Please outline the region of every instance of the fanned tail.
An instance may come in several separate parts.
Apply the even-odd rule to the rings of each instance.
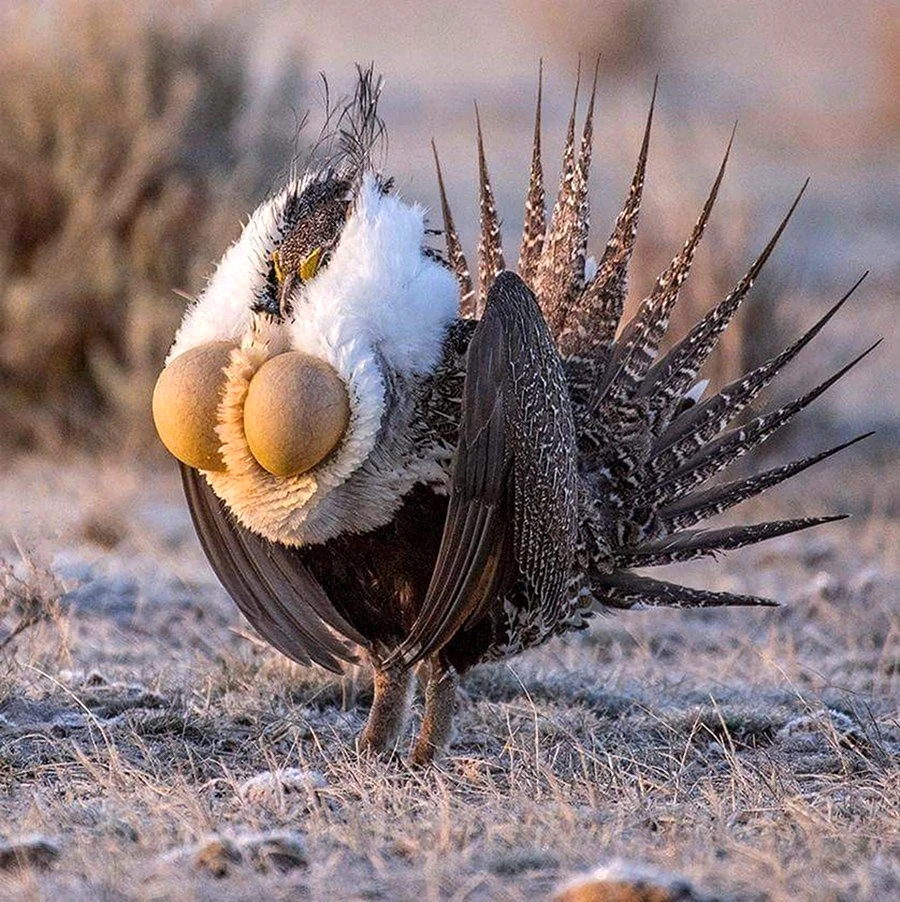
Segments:
[[[480,215],[481,235],[478,252],[479,264],[479,283],[477,308],[476,312],[479,317],[483,311],[488,292],[496,276],[505,269],[500,222],[488,174],[480,116],[476,105],[476,113],[480,198]]]
[[[660,524],[666,532],[672,532],[692,526],[701,521],[724,512],[737,505],[758,495],[866,438],[874,433],[868,432],[826,450],[765,471],[746,478],[731,481],[703,491],[680,496],[659,509]]]
[[[637,162],[625,202],[594,273],[586,274],[589,221],[589,178],[596,85],[596,72],[580,141],[575,147],[580,70],[566,136],[558,195],[547,227],[541,151],[542,69],[539,78],[531,165],[518,273],[534,290],[565,366],[577,432],[582,522],[577,552],[579,595],[573,603],[579,616],[604,607],[762,605],[774,603],[758,597],[684,587],[631,572],[633,568],[657,566],[710,556],[840,520],[844,515],[816,516],[710,529],[693,527],[763,493],[863,440],[870,432],[823,451],[741,478],[707,486],[708,482],[771,437],[871,352],[874,345],[793,401],[729,429],[732,422],[821,331],[852,295],[866,275],[785,350],[701,401],[706,383],[695,384],[699,373],[777,246],[807,187],[804,183],[766,245],[731,291],[663,356],[659,354],[680,290],[689,273],[717,197],[733,146],[734,132],[698,218],[688,238],[625,327],[620,327],[627,290],[628,268],[636,240],[658,84],[656,79]],[[478,127],[481,223],[479,270],[484,293],[502,265],[499,226],[488,177],[480,121]],[[461,259],[461,252],[450,251],[452,226],[442,189],[451,259]]]
[[[615,402],[620,403],[631,399],[638,389],[658,353],[660,342],[666,331],[682,285],[689,275],[695,254],[704,233],[722,182],[735,137],[733,131],[721,164],[707,199],[692,231],[683,248],[673,259],[665,271],[660,275],[652,292],[641,304],[637,313],[628,324],[615,345],[606,376],[595,391],[594,404],[599,405],[607,395],[611,395]]]
[[[665,539],[648,542],[634,548],[624,549],[615,555],[616,563],[621,567],[631,568],[660,566],[710,556],[823,524],[845,519],[846,515],[827,516],[792,519],[729,527],[716,530],[685,530]]]
[[[613,342],[624,308],[627,292],[628,269],[635,243],[646,171],[658,83],[658,76],[654,82],[652,98],[635,171],[625,203],[603,252],[596,272],[579,297],[567,311],[558,340],[561,352],[571,358],[584,357],[591,361],[603,360]]]
[[[662,607],[691,608],[703,608],[729,606],[774,606],[778,603],[761,597],[723,592],[717,592],[689,587],[636,574],[626,570],[617,570],[612,573],[598,578],[594,584],[593,589],[597,599],[603,606],[622,609]]]
[[[733,319],[773,251],[799,203],[809,183],[807,178],[771,239],[732,291],[681,339],[663,359],[650,368],[641,385],[639,395],[649,397],[654,434],[660,432],[668,423],[705,362],[716,346],[719,338]]]
[[[538,265],[534,286],[541,308],[552,334],[556,337],[562,328],[566,313],[584,287],[585,265],[590,213],[589,209],[588,186],[592,149],[593,115],[599,67],[599,58],[595,69],[592,89],[577,157],[575,149],[575,127],[579,86],[576,82],[575,96],[567,133],[560,187]]]

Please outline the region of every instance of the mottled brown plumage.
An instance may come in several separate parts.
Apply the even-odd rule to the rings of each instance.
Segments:
[[[661,359],[659,345],[713,208],[732,141],[696,225],[629,324],[619,330],[645,179],[656,86],[628,197],[593,276],[587,277],[591,143],[596,74],[580,144],[576,152],[577,93],[566,141],[560,190],[548,228],[545,221],[540,141],[540,87],[519,274],[504,271],[499,219],[489,181],[480,119],[477,126],[480,226],[478,308],[471,303],[473,285],[438,167],[448,260],[463,294],[461,316],[446,329],[438,363],[429,371],[403,377],[382,361],[386,410],[373,455],[379,457],[378,477],[390,481],[415,466],[423,473],[383,525],[361,530],[349,515],[336,536],[294,547],[260,538],[232,515],[202,475],[184,467],[185,489],[197,531],[218,576],[259,632],[288,657],[336,670],[363,655],[375,667],[375,702],[361,744],[376,751],[396,744],[405,720],[412,667],[426,669],[425,717],[413,761],[429,761],[449,740],[458,676],[480,661],[501,659],[583,625],[600,610],[661,606],[695,607],[769,604],[765,599],[680,586],[631,571],[718,553],[839,519],[825,516],[702,531],[695,525],[797,474],[859,440],[753,476],[709,488],[706,481],[766,439],[849,370],[864,354],[797,400],[729,431],[728,424],[825,325],[847,297],[780,355],[702,402],[692,383],[771,253],[800,196],[760,255],[731,293]],[[336,187],[358,185],[360,173],[338,166],[315,188],[327,201],[300,196],[294,208],[309,211],[284,227],[285,256],[319,245],[315,225],[329,204],[324,243],[340,244]],[[275,319],[302,316],[302,311],[263,304],[261,309]]]

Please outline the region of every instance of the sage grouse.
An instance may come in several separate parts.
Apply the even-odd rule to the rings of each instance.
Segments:
[[[405,723],[413,668],[426,680],[424,720],[411,760],[425,763],[448,744],[459,676],[479,662],[502,659],[584,625],[594,613],[612,609],[771,604],[764,599],[679,586],[634,571],[714,554],[838,519],[826,516],[705,530],[696,525],[781,482],[854,442],[752,476],[706,487],[709,480],[765,440],[848,371],[863,355],[796,400],[730,429],[729,424],[835,315],[845,297],[785,351],[704,400],[696,375],[742,302],[795,209],[799,195],[765,248],[733,290],[661,358],[658,350],[720,187],[728,151],[692,232],[625,328],[619,329],[643,191],[656,89],[628,196],[598,262],[587,257],[594,85],[583,131],[576,139],[575,106],[569,121],[558,196],[547,224],[540,149],[540,85],[523,236],[516,271],[508,270],[478,122],[481,233],[476,281],[469,272],[437,165],[447,254],[431,248],[423,208],[402,202],[372,162],[382,128],[376,107],[381,83],[365,71],[334,128],[330,152],[255,212],[185,316],[154,394],[154,415],[162,440],[182,463],[183,485],[197,533],[216,574],[254,627],[283,655],[335,671],[363,657],[374,667],[374,700],[360,745],[375,751],[395,746]]]

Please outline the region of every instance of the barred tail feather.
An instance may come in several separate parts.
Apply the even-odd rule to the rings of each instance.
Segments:
[[[669,422],[673,412],[716,346],[719,338],[733,319],[772,253],[798,205],[809,183],[807,178],[769,242],[731,292],[698,323],[659,361],[653,365],[647,373],[638,391],[639,397],[649,397],[653,430],[657,435]]]
[[[865,273],[839,301],[793,344],[746,375],[728,384],[715,395],[686,411],[665,430],[654,445],[654,467],[657,471],[669,469],[678,465],[687,455],[709,441],[750,404],[778,373],[806,347],[854,293],[865,278]]]
[[[704,233],[719,191],[733,144],[734,130],[729,140],[725,154],[709,194],[691,234],[679,254],[675,256],[665,271],[660,275],[652,292],[642,303],[637,313],[626,327],[616,344],[606,378],[598,388],[595,404],[599,404],[607,395],[612,395],[619,403],[632,397],[658,354],[659,345],[668,327],[672,311],[678,299],[681,286],[689,275],[695,254]]]
[[[535,281],[535,291],[545,318],[554,337],[560,333],[567,311],[584,287],[584,274],[589,223],[589,209],[588,186],[592,146],[593,114],[599,69],[598,60],[582,136],[577,158],[575,148],[575,124],[579,86],[576,82],[575,97],[568,127],[560,187],[538,265]]]
[[[766,440],[845,375],[879,345],[878,341],[808,393],[768,414],[756,418],[745,425],[731,430],[705,445],[694,455],[650,485],[641,498],[643,504],[657,507],[668,503],[682,496],[694,487],[705,482]],[[655,468],[647,468],[652,474]]]
[[[595,595],[605,606],[623,609],[663,607],[692,608],[703,608],[729,606],[777,606],[777,602],[760,597],[699,589],[655,579],[623,570],[615,570],[610,574],[599,578],[591,585]]]
[[[636,167],[627,197],[599,262],[597,271],[576,301],[567,312],[559,338],[559,348],[564,355],[577,355],[591,358],[605,357],[612,344],[623,313],[627,291],[628,269],[636,240],[658,84],[658,75],[654,82],[652,98]]]
[[[432,148],[436,167],[448,260],[457,280],[460,290],[460,315],[469,319],[476,315],[475,304],[475,293],[468,264],[466,260],[458,234],[455,227],[446,193],[436,145],[432,139]]]
[[[699,522],[722,513],[739,504],[754,497],[867,438],[874,433],[868,432],[826,450],[746,478],[728,482],[703,491],[688,494],[662,507],[659,513],[660,523],[665,532],[672,532],[692,526]]]
[[[518,266],[518,273],[529,287],[533,287],[538,265],[543,247],[546,224],[545,193],[541,155],[541,118],[543,69],[541,60],[539,74],[529,186],[525,204],[525,214]]]
[[[665,539],[656,540],[622,552],[615,557],[617,566],[629,568],[661,566],[711,556],[817,526],[845,519],[847,515],[826,516],[790,519],[711,530],[683,531]]]
[[[481,235],[478,248],[479,268],[479,281],[477,309],[477,316],[481,315],[490,288],[497,275],[505,269],[500,222],[488,174],[480,116],[476,104],[476,113],[480,200],[480,217]]]

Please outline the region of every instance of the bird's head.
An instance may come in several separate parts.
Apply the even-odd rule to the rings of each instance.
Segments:
[[[266,537],[289,545],[323,541],[347,529],[350,516],[359,532],[377,525],[374,520],[390,516],[397,497],[375,497],[375,475],[365,487],[366,473],[390,463],[382,452],[393,407],[402,406],[403,387],[432,372],[439,361],[446,329],[458,313],[458,291],[452,274],[425,252],[424,210],[393,197],[382,178],[370,171],[353,180],[330,171],[296,180],[254,212],[239,239],[224,255],[208,285],[186,313],[154,393],[154,417],[165,446],[184,463],[203,471],[213,489],[245,526]],[[393,419],[393,430],[410,426]]]
[[[279,320],[289,318],[292,312],[292,298],[327,265],[339,239],[353,200],[353,185],[347,180],[336,175],[312,181],[302,188],[288,193],[282,215],[284,234],[267,262],[265,287],[262,296],[257,299],[254,309]]]

